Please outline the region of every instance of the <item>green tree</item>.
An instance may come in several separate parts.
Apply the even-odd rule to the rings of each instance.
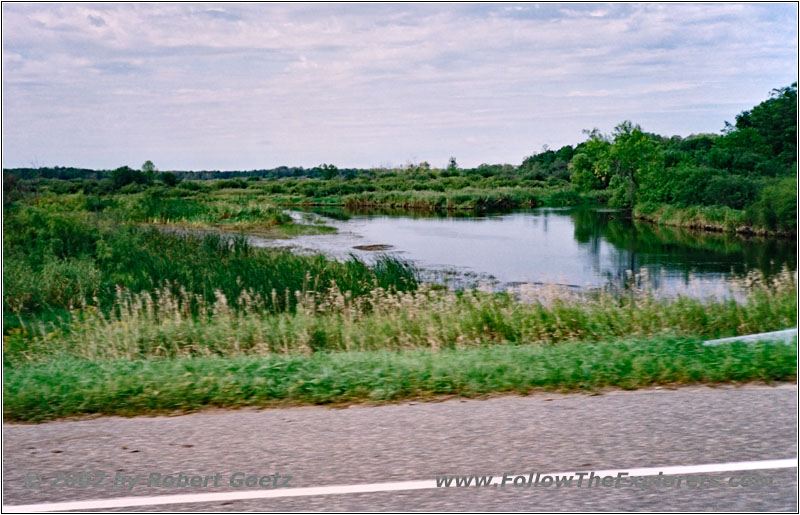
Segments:
[[[570,180],[579,190],[586,191],[604,189],[608,187],[611,177],[609,166],[610,162],[608,157],[611,145],[607,138],[596,128],[590,131],[586,130],[583,132],[589,136],[587,140],[577,148],[569,164]]]
[[[769,147],[771,152],[785,162],[796,162],[797,104],[797,82],[787,87],[772,90],[770,98],[756,106],[752,110],[743,112],[736,117],[735,130],[752,129],[760,135]]]
[[[448,163],[447,170],[449,172],[453,173],[458,171],[458,165],[456,159],[456,157],[452,156],[451,156]]]
[[[339,171],[337,167],[331,164],[323,164],[318,167],[320,171],[323,179],[329,180],[334,178],[339,175]]]
[[[148,177],[144,172],[132,169],[126,165],[122,167],[118,168],[111,173],[111,178],[114,188],[117,189],[132,183],[145,183],[149,182]]]
[[[639,125],[634,125],[628,120],[616,126],[613,135],[613,143],[607,156],[609,169],[611,176],[609,186],[613,191],[611,202],[615,207],[632,208],[637,200],[637,195],[640,187],[648,188],[659,180],[664,173],[664,153],[660,146],[643,132]]]
[[[168,186],[173,187],[178,184],[180,180],[176,175],[170,172],[166,172],[159,174],[159,178],[164,184]]]
[[[155,166],[152,161],[148,160],[142,164],[141,169],[146,179],[146,182],[152,182],[155,177],[157,170]]]

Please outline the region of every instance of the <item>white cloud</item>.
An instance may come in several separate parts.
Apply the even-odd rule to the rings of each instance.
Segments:
[[[582,140],[581,129],[596,126],[608,130],[624,118],[655,125],[645,129],[686,134],[720,129],[724,121],[764,98],[769,90],[797,79],[797,7],[785,4],[497,4],[8,4],[3,5],[3,75],[4,167],[29,163],[31,155],[49,155],[49,163],[106,167],[152,159],[162,168],[247,168],[335,162],[343,166],[367,166],[384,162],[402,162],[414,156],[442,165],[453,154],[462,164],[517,162],[544,143],[552,148]],[[682,114],[699,106],[706,106],[705,117],[688,119]],[[41,146],[54,133],[59,144]]]

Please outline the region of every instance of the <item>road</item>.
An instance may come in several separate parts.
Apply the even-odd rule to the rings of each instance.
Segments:
[[[774,386],[689,387],[605,393],[601,395],[539,393],[528,397],[506,396],[483,400],[454,400],[334,409],[321,407],[206,412],[174,417],[101,418],[30,425],[3,424],[3,511],[26,509],[132,511],[601,511],[751,511],[797,511],[797,386],[791,383]],[[435,488],[436,475],[491,475],[593,471],[629,472],[633,475],[654,474],[663,469],[672,474],[697,474],[693,466],[710,464],[718,486],[641,488],[635,487],[497,487]],[[272,476],[264,486],[290,481],[284,488],[238,487],[229,481],[237,471],[245,476]],[[206,486],[171,487],[157,486],[157,476],[201,476]],[[69,486],[68,472],[87,472],[98,487]],[[136,484],[113,487],[115,478],[139,477]],[[94,504],[29,505],[99,501]],[[788,460],[792,462],[755,463],[763,460]]]

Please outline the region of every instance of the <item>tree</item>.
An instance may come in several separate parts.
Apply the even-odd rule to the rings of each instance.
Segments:
[[[159,175],[160,180],[164,182],[164,184],[168,186],[173,187],[178,184],[180,180],[176,175],[170,172],[164,172]]]
[[[519,172],[530,178],[537,180],[544,180],[549,178],[553,178],[563,180],[570,180],[571,171],[569,165],[574,153],[574,149],[569,145],[555,151],[548,148],[547,145],[543,145],[541,153],[534,153],[524,159],[518,169]]]
[[[456,157],[452,156],[451,156],[447,167],[447,171],[450,172],[457,172],[458,170],[458,165],[456,159]]]
[[[612,206],[630,208],[636,203],[638,190],[642,184],[652,182],[664,173],[664,157],[663,152],[659,145],[644,133],[639,125],[634,125],[628,120],[618,125],[613,133],[614,139],[607,157],[609,162],[608,167],[611,177],[608,187],[615,191],[611,198]]]
[[[578,146],[569,164],[570,180],[579,190],[586,191],[608,188],[611,177],[608,155],[610,151],[611,144],[608,139],[596,129],[583,131],[589,136],[586,142]]]
[[[338,171],[337,167],[331,164],[323,164],[318,167],[321,172],[323,179],[330,180],[339,175],[339,171]]]
[[[155,176],[157,170],[155,166],[152,161],[148,160],[143,163],[141,169],[147,182],[152,182]]]
[[[111,173],[111,177],[115,190],[132,183],[144,183],[148,182],[148,177],[141,171],[134,170],[127,166],[123,166],[116,169]]]
[[[769,146],[769,151],[778,156],[784,161],[794,163],[796,158],[797,82],[790,86],[778,89],[773,89],[769,99],[759,104],[749,111],[744,111],[736,117],[735,131],[751,129],[761,135]],[[726,124],[727,129],[730,124]]]

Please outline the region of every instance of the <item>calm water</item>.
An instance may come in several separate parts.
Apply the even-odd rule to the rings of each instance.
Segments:
[[[561,284],[576,288],[591,288],[623,284],[630,271],[641,276],[640,283],[668,294],[680,292],[696,295],[725,294],[729,280],[755,269],[772,275],[785,266],[796,271],[796,241],[751,239],[730,235],[691,232],[632,221],[619,212],[604,210],[546,208],[513,213],[478,216],[427,216],[403,214],[356,214],[342,210],[293,213],[297,217],[323,217],[326,223],[338,227],[338,234],[304,236],[288,241],[254,241],[258,245],[289,245],[295,248],[321,252],[340,259],[352,253],[370,262],[377,253],[352,248],[367,245],[390,245],[391,249],[383,251],[412,261],[425,270],[428,278],[457,285],[493,282],[495,288],[501,289],[521,283]]]

